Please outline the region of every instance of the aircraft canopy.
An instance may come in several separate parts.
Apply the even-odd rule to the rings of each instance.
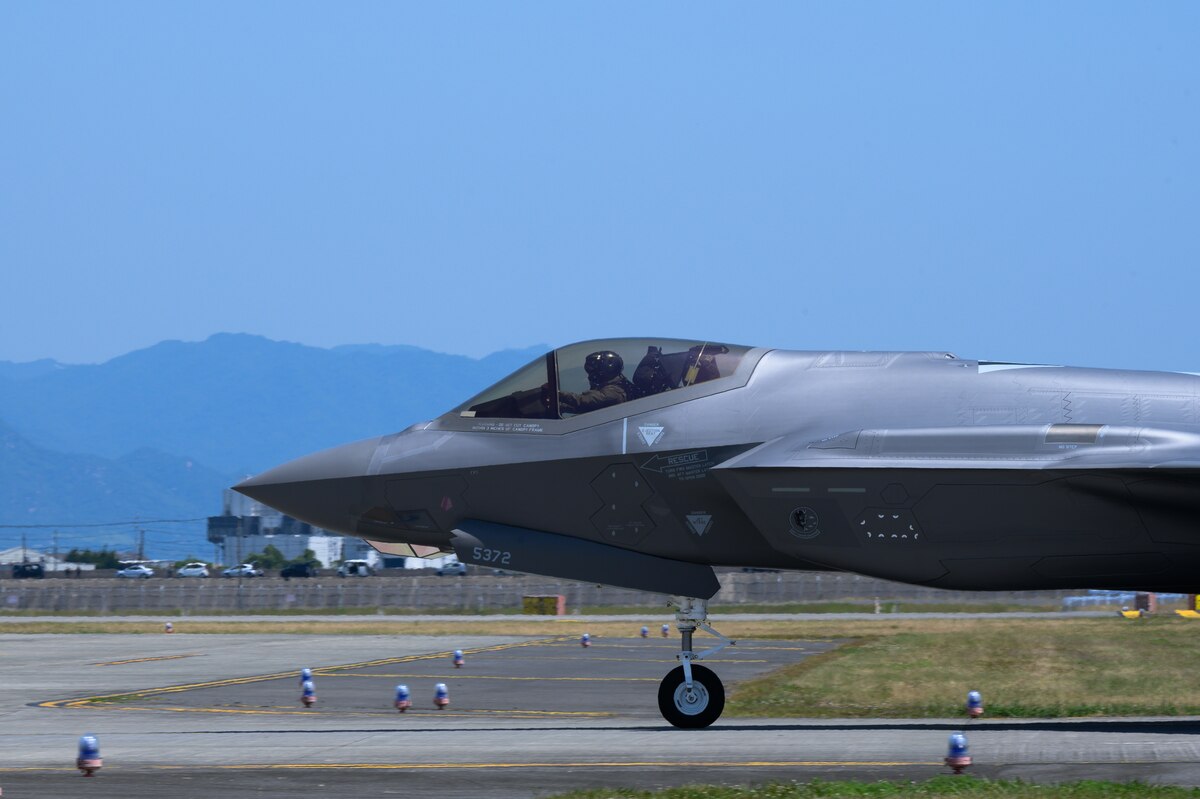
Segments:
[[[610,339],[573,344],[548,353],[532,362],[456,409],[460,416],[484,418],[565,419],[601,408],[675,391],[731,376],[750,347],[673,339]]]

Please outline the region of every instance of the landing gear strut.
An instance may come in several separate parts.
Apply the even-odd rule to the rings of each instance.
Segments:
[[[718,633],[707,624],[707,600],[691,598],[679,598],[671,603],[676,607],[676,617],[681,636],[680,666],[672,670],[661,682],[658,694],[659,709],[664,718],[674,726],[684,728],[701,728],[709,726],[722,714],[725,701],[724,687],[716,674],[707,668],[693,663],[737,643]],[[699,653],[693,651],[693,634],[698,627],[719,639],[720,643]]]

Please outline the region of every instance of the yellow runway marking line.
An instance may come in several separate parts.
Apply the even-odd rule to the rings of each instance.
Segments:
[[[38,703],[37,707],[52,708],[77,708],[93,705],[106,708],[115,707],[103,704],[105,700],[126,699],[143,699],[149,697],[208,688],[248,684],[283,678],[295,678],[298,672],[290,671],[217,680],[69,699],[50,700]],[[312,669],[315,675],[330,675],[334,672],[351,669],[447,658],[454,652],[448,651],[378,659],[370,661],[316,668]],[[556,643],[565,639],[557,637],[546,639],[537,639],[466,650],[463,653],[473,655],[488,652],[502,651],[508,649]]]
[[[940,761],[758,761],[623,761],[556,762],[446,763],[360,763],[159,765],[133,766],[127,771],[253,770],[455,770],[545,768],[550,769],[573,768],[832,768],[899,767],[911,766],[932,767],[945,765]],[[76,768],[68,766],[40,766],[8,767],[0,766],[0,774],[21,772],[74,773]],[[1193,764],[1191,760],[1124,760],[1121,765]],[[1043,763],[992,762],[991,766],[1043,765]],[[1110,762],[1106,761],[1073,761],[1066,765],[1081,766]]]
[[[645,650],[657,648],[666,649],[672,651],[678,651],[678,643],[671,647],[647,645],[610,643],[611,639],[592,637],[592,651],[607,649],[632,649]],[[803,651],[817,653],[812,647],[781,646],[777,647],[772,646],[734,645],[730,651],[735,654],[741,652]],[[574,638],[566,640],[578,647],[578,643]],[[709,640],[716,639],[697,639],[697,643],[705,643]]]
[[[217,770],[248,770],[255,769],[278,770],[296,769],[302,770],[338,769],[388,770],[446,770],[469,769],[572,768],[659,768],[670,767],[693,768],[740,768],[869,767],[936,766],[944,765],[939,761],[783,761],[750,760],[746,761],[706,761],[698,762],[662,761],[524,762],[472,763],[376,763],[310,764],[215,765],[205,767]],[[194,766],[155,766],[156,769],[173,770],[195,768]]]
[[[327,709],[290,709],[166,706],[138,706],[128,705],[103,708],[107,710],[140,711],[157,711],[181,713],[198,713],[234,715],[275,716],[345,717],[349,716],[377,718],[381,716],[394,717],[398,715],[394,710],[364,711],[331,711]],[[449,711],[427,710],[422,709],[405,713],[409,716],[436,717],[459,717],[498,716],[513,718],[568,717],[601,718],[612,717],[611,713],[595,711],[502,710],[496,709],[464,709]],[[98,705],[87,706],[99,710]]]
[[[1180,616],[1185,618],[1192,619],[1196,619],[1200,618],[1200,613],[1195,610],[1176,610],[1175,612]]]
[[[471,679],[506,680],[519,681],[615,681],[660,682],[662,678],[632,677],[577,677],[505,676],[469,674],[455,673],[437,674],[336,674],[324,675],[329,677],[346,678],[423,678],[448,680]]]
[[[597,657],[589,654],[577,656],[539,656],[538,661],[553,660],[580,662],[584,660],[588,662],[596,661],[638,663],[678,663],[678,658],[664,659],[624,658],[616,657]],[[718,659],[721,664],[740,663],[768,663],[772,661],[764,659],[730,659],[722,657]]]
[[[668,767],[691,768],[713,767],[724,768],[828,768],[927,766],[942,766],[940,761],[714,761],[694,762],[670,761],[594,761],[590,762],[470,763],[424,763],[402,764],[392,763],[264,764],[186,765],[151,765],[142,768],[157,771],[205,770],[301,770],[348,769],[371,770],[428,770],[554,768],[661,768]],[[29,772],[65,773],[76,771],[70,767],[0,767],[0,773]]]
[[[113,666],[155,661],[162,661],[180,659],[199,656],[203,655],[200,653],[185,654],[138,658],[88,664],[94,666]]]

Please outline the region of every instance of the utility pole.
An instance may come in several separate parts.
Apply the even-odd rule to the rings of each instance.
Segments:
[[[27,540],[26,533],[22,532],[22,563],[28,563],[28,557]]]
[[[54,563],[54,567],[57,571],[58,565],[58,547],[57,542],[58,536],[58,532],[56,529],[52,534],[52,555]]]
[[[242,607],[242,586],[243,576],[241,566],[243,526],[244,520],[244,516],[239,516],[237,526],[236,560],[237,572],[236,607],[239,611]]]
[[[137,529],[138,535],[138,560],[144,560],[144,554],[145,532],[142,528],[138,527]]]

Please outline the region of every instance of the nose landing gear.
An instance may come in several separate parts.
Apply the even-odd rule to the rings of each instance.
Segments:
[[[668,673],[661,683],[658,694],[659,711],[670,724],[682,728],[702,728],[711,725],[722,713],[725,701],[724,687],[716,674],[707,668],[693,663],[737,643],[718,633],[707,624],[707,600],[680,597],[676,604],[676,617],[682,640],[679,666]],[[720,643],[699,653],[693,651],[693,635],[697,627],[718,638]]]

